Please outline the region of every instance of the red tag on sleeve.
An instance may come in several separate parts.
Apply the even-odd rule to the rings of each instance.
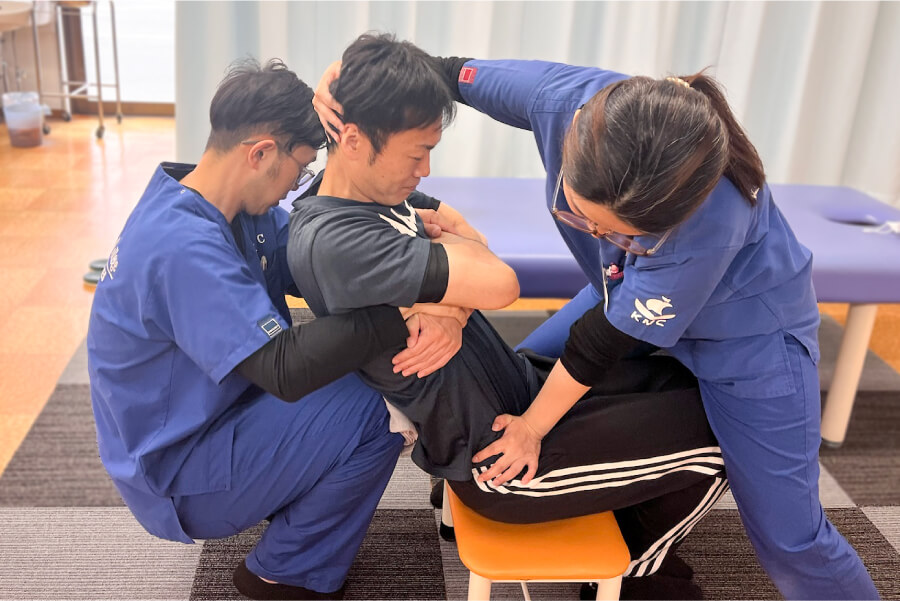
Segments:
[[[463,67],[460,71],[458,81],[459,83],[472,84],[474,81],[475,76],[477,72],[477,68],[473,67]]]

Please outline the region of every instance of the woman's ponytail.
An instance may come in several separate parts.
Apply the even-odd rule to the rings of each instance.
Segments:
[[[703,94],[709,99],[712,109],[722,121],[728,134],[728,161],[724,175],[737,187],[745,198],[754,206],[757,193],[766,180],[763,165],[758,153],[732,112],[720,87],[716,81],[702,72],[679,78],[688,83],[691,88]]]

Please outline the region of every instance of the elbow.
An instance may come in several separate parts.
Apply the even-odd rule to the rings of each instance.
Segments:
[[[509,266],[505,266],[506,268],[502,274],[498,274],[494,288],[494,292],[489,300],[488,305],[483,308],[491,310],[504,308],[516,301],[519,297],[520,292],[520,288],[517,276],[513,269]]]

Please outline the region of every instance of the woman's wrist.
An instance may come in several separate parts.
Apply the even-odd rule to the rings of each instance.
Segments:
[[[527,412],[520,417],[525,425],[532,433],[538,440],[543,440],[544,436],[548,433],[550,429],[547,429],[547,431],[542,433],[540,429],[531,423],[530,419],[535,419],[533,418],[526,417]]]

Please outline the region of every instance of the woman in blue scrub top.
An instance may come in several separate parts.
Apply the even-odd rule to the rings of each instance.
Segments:
[[[539,353],[560,358],[538,398],[523,416],[498,415],[495,430],[505,429],[503,437],[474,457],[477,462],[500,452],[503,456],[480,478],[499,485],[525,471],[520,484],[527,485],[535,471],[541,439],[593,383],[594,379],[627,355],[663,347],[697,375],[709,421],[720,442],[732,490],[749,537],[764,568],[787,599],[871,599],[879,596],[858,555],[826,518],[818,497],[820,422],[817,328],[820,319],[811,280],[811,253],[798,242],[773,200],[759,156],[733,115],[715,81],[702,74],[660,80],[541,61],[487,61],[455,58],[435,59],[458,100],[502,122],[533,132],[547,174],[546,203],[571,251],[591,283],[521,344]],[[331,102],[320,83],[315,102],[323,120],[337,121],[321,107]]]
[[[799,243],[773,200],[758,154],[735,118],[715,81],[703,74],[659,80],[546,62],[445,59],[441,63],[463,102],[501,121],[533,132],[547,173],[547,202],[565,240],[592,283],[522,345],[560,358],[539,397],[523,416],[499,416],[496,426],[505,428],[504,436],[474,459],[504,453],[484,479],[502,483],[526,468],[525,483],[533,472],[541,438],[582,395],[595,374],[614,368],[617,359],[651,345],[664,348],[690,368],[699,380],[707,416],[721,446],[732,490],[747,532],[763,567],[787,599],[870,599],[879,597],[870,577],[854,550],[826,518],[818,496],[820,425],[817,328],[819,319],[811,278],[811,253]]]

